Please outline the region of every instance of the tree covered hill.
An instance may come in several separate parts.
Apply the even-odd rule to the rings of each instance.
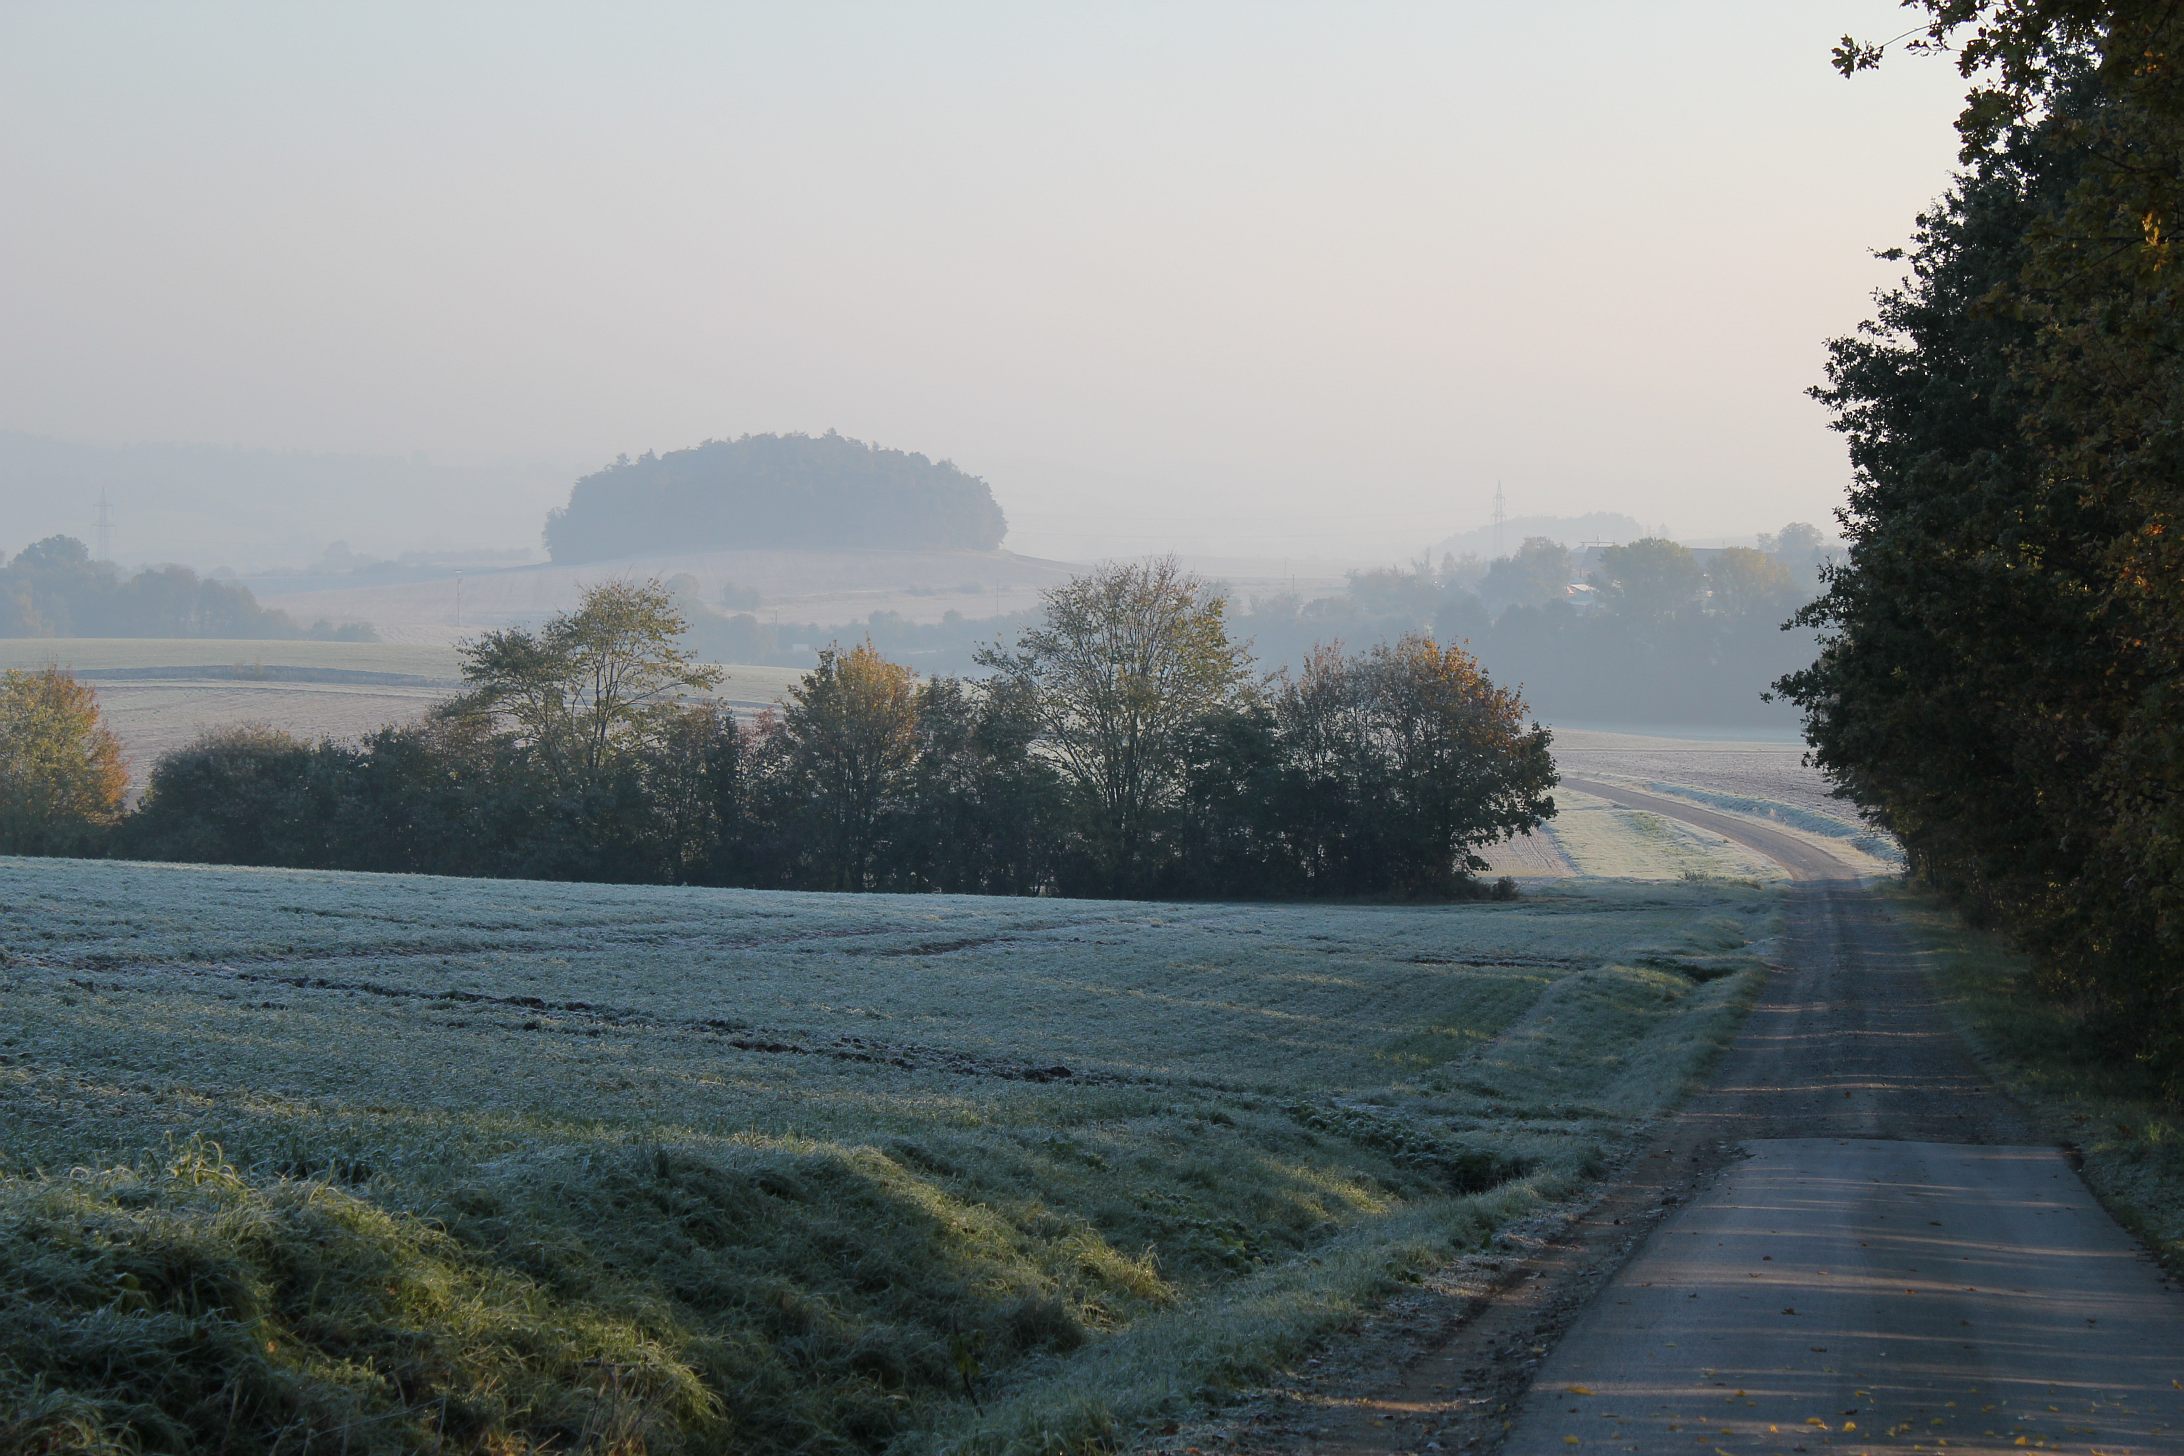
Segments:
[[[549,513],[545,543],[556,562],[583,562],[666,551],[717,548],[835,548],[848,547],[994,549],[1005,536],[1006,521],[986,482],[946,461],[873,445],[828,431],[824,436],[766,434],[706,442],[694,448],[618,461],[575,482],[568,505]]]

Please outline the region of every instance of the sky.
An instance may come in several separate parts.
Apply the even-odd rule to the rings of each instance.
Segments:
[[[1498,481],[1512,515],[1616,509],[1695,541],[1827,518],[1847,479],[1841,444],[1804,390],[1895,269],[1874,259],[1948,183],[1959,80],[1948,60],[1904,57],[1848,82],[1826,64],[1836,37],[1896,35],[1909,20],[1890,0],[1659,0],[1655,3],[837,4],[84,4],[0,5],[0,428],[97,443],[176,441],[533,464],[551,494],[611,457],[751,432],[828,429],[953,461],[988,480],[1012,520],[1011,548],[1080,560],[1158,550],[1257,558],[1395,558],[1487,520]]]

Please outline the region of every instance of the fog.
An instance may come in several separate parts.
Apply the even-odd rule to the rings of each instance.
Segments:
[[[1822,339],[1852,326],[1891,268],[1872,259],[1946,183],[1958,79],[1948,61],[1910,59],[1847,83],[1825,61],[1840,33],[1894,34],[1902,13],[1886,0],[1796,5],[1651,5],[744,6],[9,6],[0,20],[0,429],[90,445],[174,442],[424,460],[485,493],[432,512],[411,495],[329,511],[324,538],[370,533],[370,546],[526,546],[574,476],[616,456],[749,432],[831,429],[955,462],[992,482],[1018,551],[1074,559],[1159,549],[1256,557],[1388,558],[1487,521],[1497,480],[1513,512],[1619,511],[1698,540],[1826,518],[1846,478],[1840,446],[1803,390],[1819,376]],[[45,527],[87,534],[93,506],[10,480],[0,551]]]

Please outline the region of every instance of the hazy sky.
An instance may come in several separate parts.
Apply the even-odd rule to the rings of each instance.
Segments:
[[[1906,21],[1891,0],[1693,0],[1644,4],[1152,4],[159,5],[86,2],[0,5],[0,427],[92,441],[182,440],[591,467],[613,456],[750,431],[827,428],[950,459],[992,481],[1021,550],[1083,556],[1161,548],[1297,557],[1393,553],[1485,520],[1497,476],[1515,512],[1619,509],[1693,539],[1821,518],[1841,495],[1842,449],[1802,390],[1890,269],[1871,260],[1946,183],[1958,82],[1948,62],[1905,59],[1846,83],[1825,62],[1839,34],[1893,35]]]

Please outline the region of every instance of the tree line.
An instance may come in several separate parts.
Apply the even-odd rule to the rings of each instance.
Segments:
[[[2171,1097],[2184,1096],[2184,372],[2184,311],[2175,241],[2184,224],[2184,13],[2166,3],[1921,3],[1923,47],[1956,48],[1972,89],[1958,124],[1964,165],[1946,199],[1918,220],[1904,283],[1880,296],[1874,318],[1831,346],[1827,382],[1816,391],[1847,438],[1855,477],[1844,522],[1849,554],[1802,621],[1823,635],[1817,662],[1782,679],[1782,691],[1803,709],[1819,762],[1904,844],[1917,871],[1977,917],[2008,929],[2034,953],[2044,988],[2077,1010],[2115,1065],[2141,1064]],[[1845,41],[1836,62],[1848,74],[1877,63],[1883,48]]]
[[[1788,710],[1765,701],[1769,683],[1812,660],[1816,638],[1808,628],[1784,626],[1820,590],[1818,572],[1830,546],[1815,527],[1797,522],[1749,547],[1698,552],[1672,541],[1650,537],[1604,550],[1590,567],[1555,539],[1530,537],[1509,555],[1489,560],[1468,557],[1351,573],[1342,592],[1312,598],[1282,592],[1243,602],[1231,611],[1232,626],[1265,665],[1299,671],[1321,641],[1392,642],[1416,633],[1465,646],[1498,680],[1522,686],[1529,705],[1549,719],[1627,723],[1784,724],[1794,721]],[[850,627],[768,621],[751,611],[723,612],[698,598],[692,581],[679,594],[696,650],[718,661],[796,666],[811,660],[812,646],[850,632],[927,673],[975,671],[982,646],[1031,624],[1035,612],[969,619],[953,612],[929,624],[880,610]]]
[[[201,577],[189,568],[171,564],[127,573],[113,563],[95,560],[81,540],[55,535],[26,547],[11,560],[0,560],[0,637],[156,637],[163,638],[376,640],[376,633],[362,624],[335,625],[323,620],[303,629],[285,612],[260,605],[245,586]]]
[[[386,727],[358,742],[308,741],[264,727],[213,732],[157,761],[135,811],[120,813],[118,794],[70,835],[30,835],[6,809],[28,776],[0,751],[0,851],[79,852],[236,864],[783,888],[1156,897],[1413,896],[1472,892],[1487,844],[1534,828],[1553,812],[1550,740],[1516,692],[1494,685],[1467,653],[1418,634],[1361,652],[1321,646],[1298,671],[1261,675],[1228,626],[1226,599],[1170,561],[1102,567],[1050,592],[1038,622],[982,653],[982,677],[919,677],[866,643],[828,648],[777,709],[745,723],[705,696],[719,676],[687,650],[675,596],[655,582],[605,584],[538,628],[486,632],[463,649],[466,691],[417,724]],[[60,674],[13,674],[0,701],[82,691]],[[100,731],[76,703],[77,739],[90,744]],[[48,764],[98,758],[80,747],[44,755]]]

